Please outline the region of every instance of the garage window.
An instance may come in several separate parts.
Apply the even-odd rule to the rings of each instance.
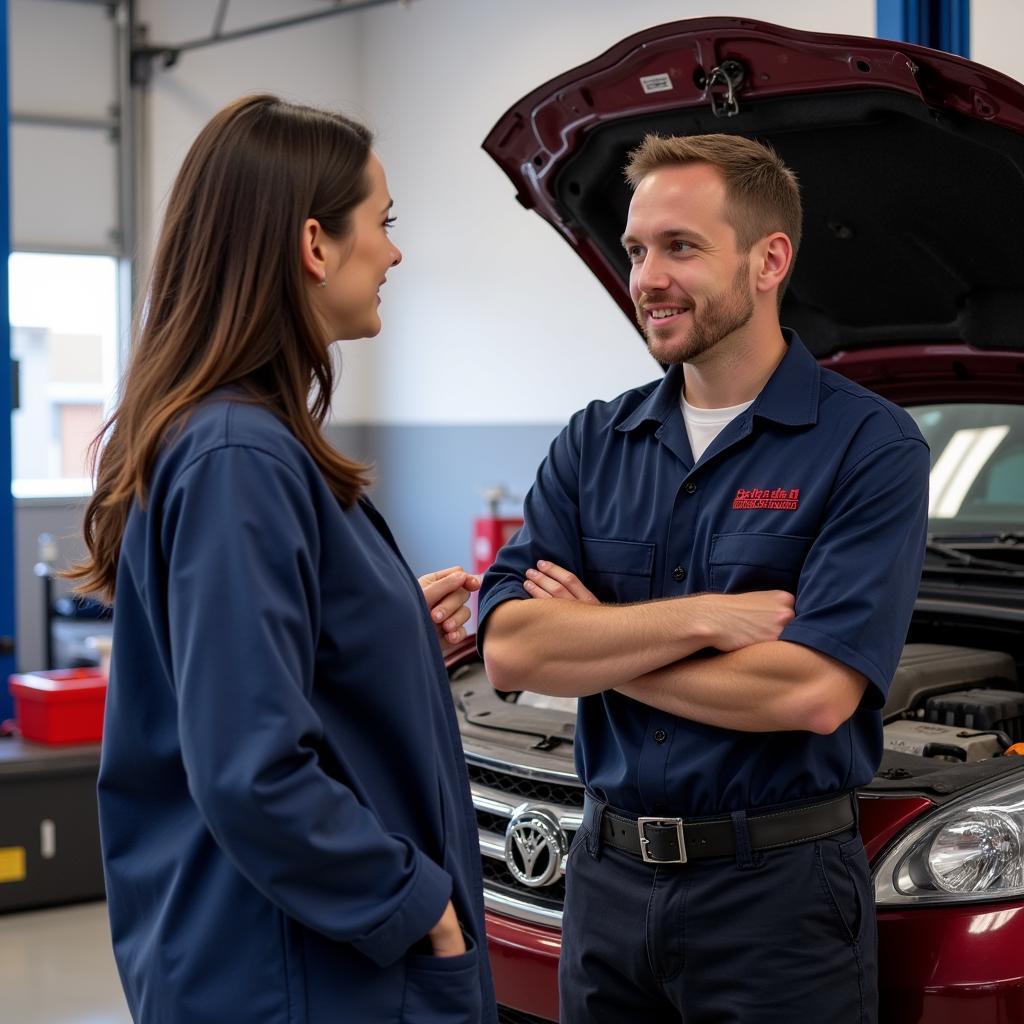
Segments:
[[[14,252],[9,259],[11,346],[17,369],[17,405],[12,414],[13,448],[13,491],[17,498],[86,495],[92,490],[87,461],[88,447],[112,407],[118,381],[118,262],[114,257]]]

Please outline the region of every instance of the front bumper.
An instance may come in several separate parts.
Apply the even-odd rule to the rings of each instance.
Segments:
[[[1009,903],[881,911],[878,915],[879,940],[881,1024],[1002,1024],[1006,1022],[1024,1022],[1024,903]]]
[[[561,936],[559,930],[530,924],[487,912],[485,918],[489,952],[498,1004],[550,1021],[558,1021],[558,998],[557,975]]]
[[[886,911],[878,913],[880,976],[880,1024],[1010,1024],[1024,1021],[1024,903],[1012,903]],[[488,912],[485,920],[498,1004],[551,1022],[558,1021],[557,969],[561,935],[557,929],[537,926]]]

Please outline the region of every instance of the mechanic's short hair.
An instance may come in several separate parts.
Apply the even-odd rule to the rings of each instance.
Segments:
[[[802,233],[802,208],[799,186],[795,175],[770,147],[739,135],[717,134],[666,137],[650,134],[629,155],[625,171],[626,180],[635,189],[646,176],[659,168],[692,164],[706,164],[716,168],[723,177],[726,189],[726,216],[736,233],[738,249],[747,253],[758,240],[774,232],[785,232],[793,245],[794,264]],[[779,290],[780,301],[792,273],[792,266]]]

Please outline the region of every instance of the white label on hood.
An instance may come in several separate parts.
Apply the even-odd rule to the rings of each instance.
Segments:
[[[667,73],[645,76],[640,77],[640,83],[645,94],[649,94],[653,93],[673,90],[673,84],[670,77]]]

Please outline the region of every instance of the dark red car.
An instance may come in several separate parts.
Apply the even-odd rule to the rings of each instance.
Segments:
[[[1024,697],[1020,681],[1024,646],[1024,86],[952,55],[874,39],[809,34],[742,19],[715,18],[669,24],[634,35],[594,60],[539,87],[500,118],[484,147],[512,180],[520,200],[560,232],[634,321],[619,238],[630,198],[621,172],[627,152],[646,134],[740,133],[769,142],[801,179],[805,206],[805,237],[782,315],[823,363],[909,408],[932,448],[930,550],[908,643],[885,710],[885,757],[875,780],[860,793],[861,827],[872,864],[879,923],[882,1020],[891,1024],[989,1024],[1024,1021],[1024,755]],[[564,856],[581,818],[582,791],[573,767],[574,706],[563,701],[494,692],[469,644],[449,665],[479,822],[491,955],[504,1022],[556,1021]]]

